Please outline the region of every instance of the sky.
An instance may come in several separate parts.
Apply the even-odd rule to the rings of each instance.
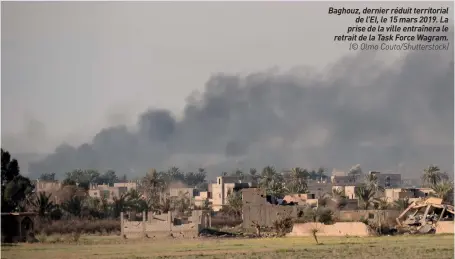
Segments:
[[[353,16],[327,15],[328,7],[376,7],[370,3],[324,3],[308,2],[268,3],[85,2],[2,2],[2,79],[2,146],[14,154],[35,153],[52,155],[29,166],[26,161],[20,163],[23,170],[38,172],[54,171],[58,174],[75,167],[96,167],[102,170],[109,168],[139,174],[152,167],[163,168],[171,164],[190,169],[202,166],[218,171],[238,167],[263,167],[270,163],[280,167],[340,167],[344,171],[351,165],[360,164],[372,170],[402,170],[405,174],[413,175],[428,163],[436,163],[446,170],[453,171],[453,62],[453,53],[424,52],[411,54],[393,53],[349,52],[347,43],[333,42],[333,36],[341,34],[355,20]],[[440,86],[429,86],[436,80],[440,80]],[[388,3],[382,6],[396,7],[398,3]]]

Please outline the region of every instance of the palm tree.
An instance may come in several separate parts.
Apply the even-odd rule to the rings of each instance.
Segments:
[[[228,207],[228,213],[237,218],[242,216],[242,209],[243,205],[242,196],[240,192],[233,192],[228,195],[228,201],[227,199]]]
[[[127,195],[128,194],[124,193],[119,196],[120,197],[114,196],[113,198],[112,209],[113,215],[116,219],[117,218],[120,216],[120,213],[125,211],[128,207],[127,199]]]
[[[394,202],[393,206],[397,209],[401,211],[404,210],[409,207],[411,203],[408,198],[403,198],[405,199],[399,199],[395,201]]]
[[[373,203],[375,208],[379,210],[385,210],[389,208],[389,204],[387,200],[387,198],[375,198],[377,199],[373,199],[372,202]]]
[[[376,193],[383,192],[384,192],[384,188],[383,187],[379,185],[379,180],[376,174],[368,174],[367,176],[366,174],[365,181],[366,185]]]
[[[440,181],[442,180],[442,175],[438,166],[432,165],[431,164],[428,168],[424,169],[424,173],[422,176],[422,180],[424,185],[430,187],[434,186],[435,185]]]
[[[453,190],[454,188],[453,182],[451,182],[443,180],[433,185],[432,188],[434,191],[437,197],[442,199],[444,200],[448,200],[449,198],[449,194],[453,194]]]
[[[346,198],[345,194],[344,187],[340,188],[336,188],[332,189],[332,197],[339,197]]]
[[[39,216],[42,217],[49,213],[56,207],[54,203],[52,202],[51,198],[51,194],[47,195],[44,191],[34,195],[34,197],[30,200],[30,204],[35,211],[37,211]]]
[[[84,206],[84,202],[85,198],[83,197],[77,196],[73,196],[68,200],[63,203],[62,206],[63,209],[70,214],[75,216],[80,217]]]
[[[375,191],[365,184],[362,185],[355,188],[355,195],[356,195],[363,206],[360,206],[364,209],[367,210],[372,203],[372,200],[375,194]]]
[[[277,174],[277,173],[274,167],[272,166],[266,166],[262,171],[261,175],[260,186],[266,188],[268,187],[270,182],[272,182],[272,180],[276,178]]]
[[[250,168],[249,173],[250,177],[251,176],[252,180],[256,185],[257,183],[257,181],[260,176],[258,175],[257,174],[257,170],[254,168]]]
[[[132,189],[125,195],[127,207],[136,211],[137,212],[141,212],[147,210],[148,210],[148,206],[147,202],[143,199],[142,195],[136,190],[134,189]]]
[[[288,185],[288,190],[292,193],[306,193],[308,189],[307,182],[306,180],[307,174],[306,170],[302,170],[301,168],[297,167],[291,169],[290,177]]]
[[[317,171],[318,180],[321,182],[326,178],[328,177],[324,174],[326,170],[326,169],[322,167],[320,167]]]

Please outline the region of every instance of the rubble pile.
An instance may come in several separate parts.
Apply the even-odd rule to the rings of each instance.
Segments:
[[[415,234],[424,234],[435,233],[438,225],[438,223],[445,221],[454,221],[454,206],[446,204],[444,204],[442,199],[432,197],[425,200],[414,201],[409,207],[402,212],[396,220],[398,224],[397,228],[402,232],[406,233]]]

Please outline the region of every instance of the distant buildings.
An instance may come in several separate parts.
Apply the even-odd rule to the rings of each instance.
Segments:
[[[214,211],[218,211],[225,205],[227,205],[228,196],[229,194],[242,189],[254,187],[256,185],[251,176],[242,176],[244,177],[236,176],[218,176],[216,182],[216,183],[211,184],[211,197],[212,208]]]

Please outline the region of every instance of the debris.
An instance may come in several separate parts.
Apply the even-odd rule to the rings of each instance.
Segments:
[[[396,220],[398,224],[398,228],[401,228],[401,232],[413,234],[419,233],[420,234],[424,234],[435,233],[437,225],[439,221],[454,221],[454,207],[447,204],[443,204],[443,199],[430,197],[429,199],[423,200],[414,201],[411,205],[402,212]],[[407,216],[404,220],[402,219]]]
[[[214,230],[215,229],[204,228],[199,232],[199,236],[202,237],[235,237],[238,236],[232,233],[220,231]]]

